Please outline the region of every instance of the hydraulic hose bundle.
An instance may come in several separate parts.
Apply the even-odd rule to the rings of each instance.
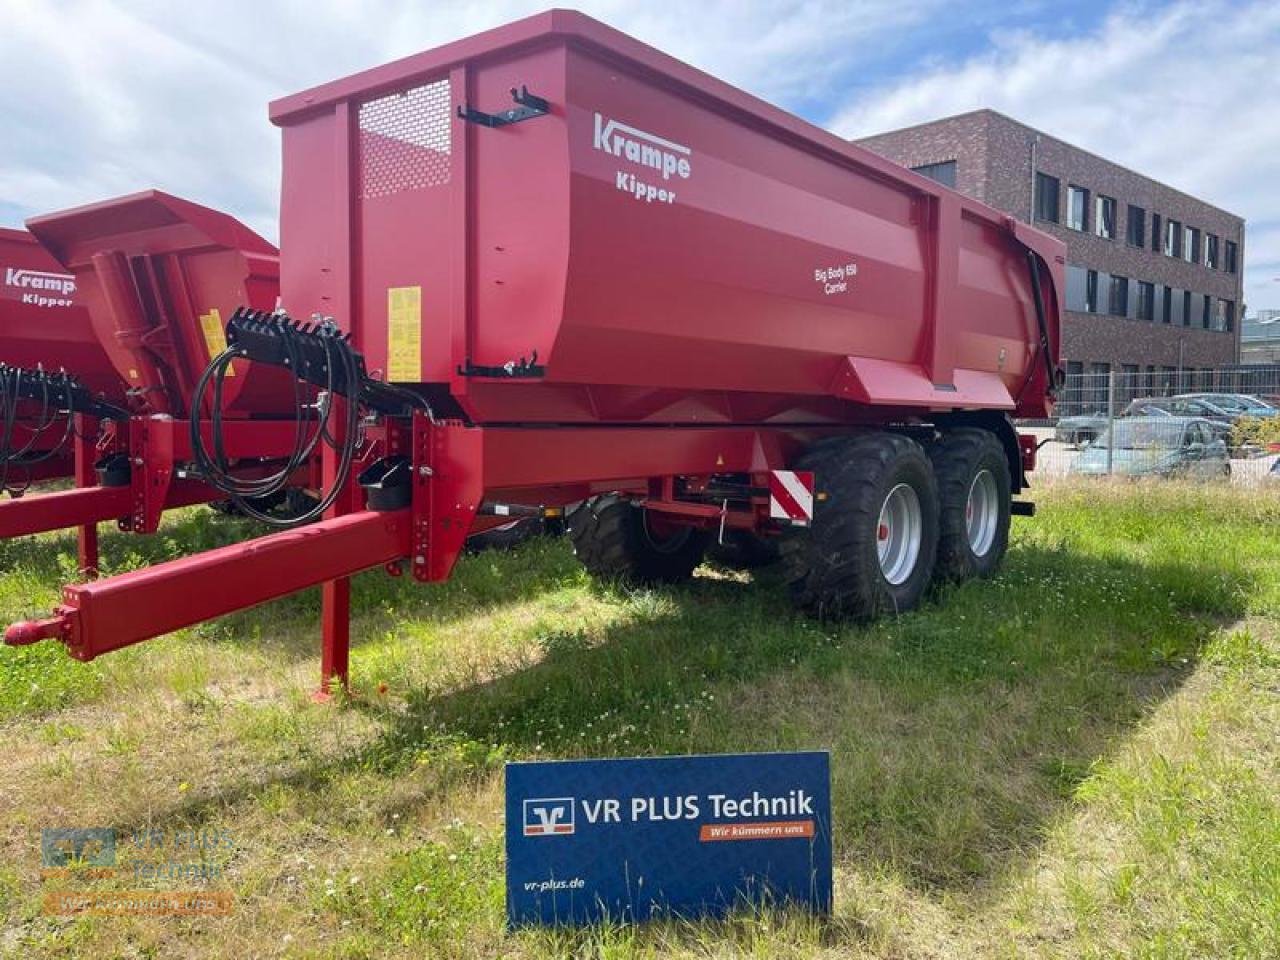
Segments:
[[[228,325],[229,347],[212,360],[195,386],[191,404],[190,437],[193,460],[205,481],[228,496],[243,513],[271,526],[292,527],[316,520],[331,506],[348,483],[359,443],[360,405],[346,387],[359,382],[362,372],[359,358],[347,340],[333,324],[299,325],[283,315],[261,315],[238,309]],[[247,357],[280,364],[291,372],[296,408],[294,448],[279,469],[265,476],[250,478],[235,475],[224,448],[223,390],[225,378],[234,360]],[[331,485],[311,508],[290,517],[274,516],[261,504],[286,491],[297,472],[307,467],[322,441],[338,454],[338,469]],[[205,443],[198,414],[212,385],[210,412],[212,451]],[[337,395],[348,396],[340,433],[329,430]],[[273,348],[265,353],[253,351],[254,337],[245,344],[243,326],[252,323],[257,327],[257,341],[268,340]],[[320,392],[312,399],[307,385],[319,386]]]
[[[344,334],[330,321],[304,325],[281,313],[266,313],[240,308],[229,319],[226,332],[228,347],[212,361],[195,386],[191,406],[190,436],[193,460],[206,482],[227,495],[242,512],[275,527],[294,527],[321,517],[348,485],[359,445],[362,408],[393,415],[405,415],[416,406],[431,413],[426,401],[410,391],[368,378],[362,356],[351,346],[349,334]],[[280,468],[268,476],[251,478],[234,475],[225,449],[222,408],[223,382],[235,359],[247,359],[286,368],[292,376],[296,408],[294,448]],[[295,475],[309,464],[321,442],[338,453],[338,467],[333,481],[316,504],[299,515],[283,518],[269,514],[260,503],[286,491]],[[210,413],[212,450],[205,444],[198,415],[212,386]],[[343,423],[339,435],[329,428],[337,397],[345,397]],[[314,401],[309,399],[308,385],[319,389]]]
[[[14,485],[9,481],[14,468],[24,471],[58,456],[66,450],[74,432],[75,390],[84,391],[73,378],[63,372],[48,374],[39,369],[33,370],[9,366],[0,362],[0,490],[16,495],[26,491],[27,481]],[[47,437],[54,440],[53,444],[40,450],[41,439]],[[21,415],[19,408],[24,402],[31,405]],[[18,437],[19,430],[27,434],[25,438]]]

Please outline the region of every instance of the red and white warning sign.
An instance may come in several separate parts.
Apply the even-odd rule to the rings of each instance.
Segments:
[[[770,517],[774,519],[788,520],[795,524],[806,525],[812,521],[813,513],[815,479],[812,471],[798,471],[774,470],[769,473]]]

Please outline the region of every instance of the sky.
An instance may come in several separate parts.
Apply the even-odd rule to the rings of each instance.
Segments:
[[[579,9],[840,135],[856,137],[987,106],[1246,217],[1245,294],[1249,309],[1280,308],[1280,2],[1048,2],[1044,0],[699,0],[580,0]],[[544,9],[526,0],[225,0],[214,3],[175,3],[171,0],[0,0],[0,225],[18,225],[29,216],[154,186],[231,213],[275,240],[279,185],[279,132],[267,122],[266,103],[278,97]]]

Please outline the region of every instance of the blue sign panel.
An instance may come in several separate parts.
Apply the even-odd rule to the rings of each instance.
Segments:
[[[829,754],[814,752],[516,763],[506,766],[507,907],[509,924],[579,924],[603,920],[645,920],[656,916],[720,914],[744,904],[793,904],[826,914],[831,907],[832,873]]]

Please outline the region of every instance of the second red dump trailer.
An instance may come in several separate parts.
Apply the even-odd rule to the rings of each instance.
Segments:
[[[73,397],[86,407],[98,406],[99,412],[125,405],[125,388],[93,332],[76,280],[26,231],[0,227],[0,494],[22,495],[31,483],[73,476],[75,430],[70,409]]]
[[[189,425],[193,417],[209,433],[213,425],[208,402],[193,411],[188,402],[209,360],[225,349],[225,320],[239,304],[272,311],[279,295],[277,249],[229,215],[153,189],[31,219],[25,247],[42,258],[44,283],[75,293],[75,310],[42,317],[29,308],[25,324],[0,326],[0,359],[16,363],[4,383],[22,386],[28,411],[48,392],[65,428],[65,454],[75,462],[76,487],[0,504],[0,539],[79,526],[80,568],[91,573],[97,566],[97,523],[116,520],[124,530],[154,533],[166,508],[226,499],[226,493],[206,483],[190,468]],[[278,472],[295,443],[298,400],[287,372],[243,363],[230,370],[219,405],[226,458],[258,470],[258,479]],[[41,390],[39,362],[47,369],[55,362],[85,389]],[[318,480],[318,455],[290,471],[292,491]]]
[[[1013,504],[1034,464],[1034,441],[1016,434],[1009,418],[1046,416],[1057,381],[1064,246],[1027,225],[896,166],[580,14],[555,10],[275,102],[270,114],[284,135],[281,284],[285,315],[240,311],[227,324],[228,349],[213,362],[202,387],[213,390],[241,363],[288,366],[345,410],[323,472],[334,497],[321,523],[68,590],[52,618],[9,628],[11,644],[57,636],[82,659],[314,584],[324,583],[323,680],[346,679],[348,576],[377,565],[430,582],[447,578],[469,532],[491,514],[587,499],[570,523],[576,553],[594,573],[655,582],[688,578],[711,541],[735,531],[778,541],[796,605],[821,616],[864,618],[915,606],[932,579],[991,574],[1004,554]]]

